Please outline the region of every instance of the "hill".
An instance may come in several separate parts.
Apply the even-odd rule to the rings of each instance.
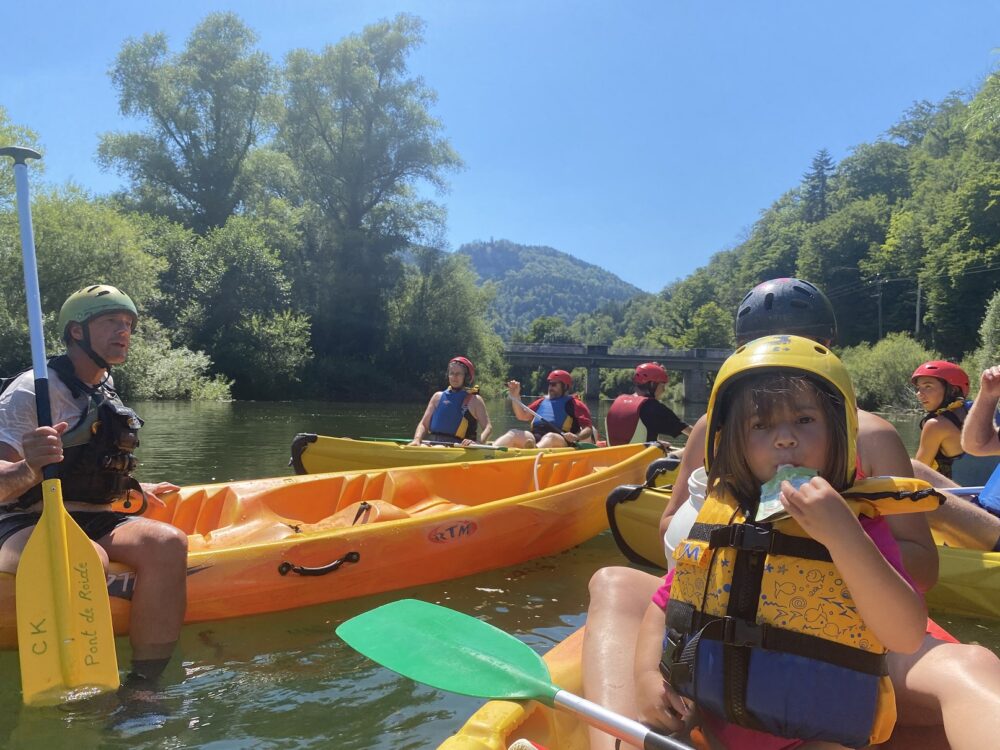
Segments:
[[[481,284],[491,282],[496,287],[496,296],[489,312],[490,319],[496,331],[505,337],[515,330],[527,327],[537,316],[558,315],[569,323],[580,313],[591,312],[607,302],[623,302],[642,293],[640,289],[622,280],[611,272],[550,247],[520,245],[506,240],[466,243],[456,252],[468,256]]]

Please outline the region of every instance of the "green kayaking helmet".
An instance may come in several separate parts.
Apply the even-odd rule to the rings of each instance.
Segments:
[[[64,340],[68,345],[72,340],[69,331],[70,324],[76,322],[83,326],[84,338],[80,345],[92,360],[102,368],[109,369],[109,364],[92,350],[87,324],[93,318],[109,313],[124,312],[131,315],[133,332],[138,321],[138,314],[136,306],[129,296],[116,287],[104,284],[97,284],[85,287],[71,294],[61,307],[58,319],[58,325]]]

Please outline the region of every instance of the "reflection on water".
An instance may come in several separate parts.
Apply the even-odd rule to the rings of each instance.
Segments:
[[[481,702],[423,687],[378,667],[342,644],[333,629],[346,618],[405,595],[439,603],[482,617],[543,651],[583,623],[590,574],[603,565],[624,563],[607,533],[572,551],[503,570],[399,592],[282,613],[192,625],[184,629],[177,657],[165,677],[163,691],[142,705],[124,708],[112,697],[68,707],[20,710],[16,652],[0,652],[0,671],[8,677],[0,688],[0,699],[11,709],[0,714],[0,745],[13,748],[72,747],[76,750],[95,748],[315,748],[332,746],[349,750],[430,748],[452,733]],[[426,404],[335,404],[322,402],[242,403],[140,403],[135,406],[146,421],[142,436],[140,478],[190,484],[286,474],[290,442],[298,431],[351,436],[410,436]],[[964,638],[1000,649],[1000,637],[982,623],[944,617],[940,622]],[[495,436],[515,425],[507,401],[488,401]],[[602,426],[608,402],[590,405]],[[120,660],[128,662],[128,641],[118,639]],[[703,412],[695,406],[682,414],[691,423]],[[916,424],[915,415],[908,414],[896,424]],[[903,435],[912,451],[915,430]]]

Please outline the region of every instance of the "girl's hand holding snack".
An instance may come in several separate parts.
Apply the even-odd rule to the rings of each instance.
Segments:
[[[781,482],[781,502],[786,511],[810,536],[828,548],[836,542],[851,538],[851,535],[864,534],[857,518],[837,491],[824,478],[816,476],[797,489],[789,481]]]

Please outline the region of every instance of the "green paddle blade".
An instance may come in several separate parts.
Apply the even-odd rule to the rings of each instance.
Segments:
[[[413,599],[404,599],[377,608],[350,619],[336,628],[336,633],[353,648],[374,661],[406,677],[442,690],[480,698],[505,699],[535,699],[551,705],[558,689],[552,685],[548,670],[542,659],[523,642],[485,622],[453,610]]]
[[[109,600],[103,565],[90,540],[63,507],[59,479],[43,481],[43,514],[22,553],[16,575],[16,611],[23,698],[26,704],[55,704],[96,691],[117,689],[119,678]]]

